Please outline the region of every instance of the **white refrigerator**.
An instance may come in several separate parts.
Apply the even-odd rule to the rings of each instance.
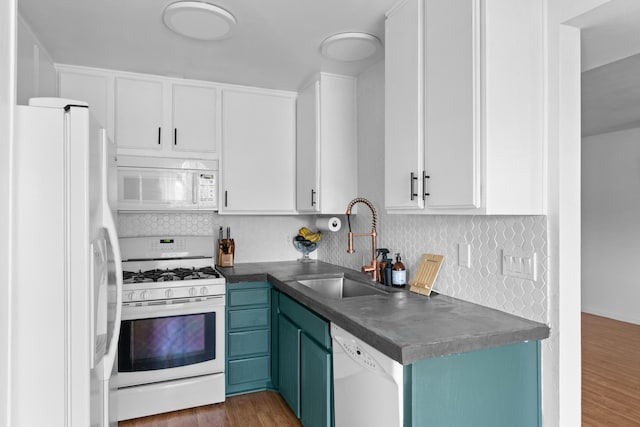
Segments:
[[[54,98],[38,98],[30,100],[29,106],[17,106],[13,160],[14,193],[13,232],[14,250],[11,263],[16,281],[11,298],[12,346],[11,397],[14,403],[11,418],[13,427],[44,425],[76,427],[117,426],[117,404],[115,400],[117,343],[119,338],[122,298],[122,269],[114,216],[115,147],[91,116],[89,108],[81,102]]]

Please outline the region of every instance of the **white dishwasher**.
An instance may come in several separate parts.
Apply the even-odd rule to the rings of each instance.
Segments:
[[[333,362],[335,427],[401,427],[403,423],[403,366],[334,324],[330,324],[333,347]]]

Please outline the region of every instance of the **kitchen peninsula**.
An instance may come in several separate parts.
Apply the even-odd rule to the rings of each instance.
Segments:
[[[277,348],[277,323],[278,300],[293,301],[316,316],[337,325],[404,366],[404,411],[405,425],[464,425],[465,421],[474,420],[474,425],[540,425],[540,340],[549,337],[549,329],[546,325],[443,295],[433,294],[427,297],[403,290],[385,288],[389,293],[340,299],[328,298],[300,284],[297,279],[305,276],[342,275],[361,281],[367,277],[359,272],[323,262],[305,263],[287,261],[279,262],[237,264],[233,267],[220,269],[230,285],[237,289],[257,283],[268,283],[272,287],[271,310],[272,350]],[[272,358],[284,357],[277,351],[272,351]],[[272,372],[274,383],[277,389],[277,372]],[[329,364],[328,375],[332,372]]]

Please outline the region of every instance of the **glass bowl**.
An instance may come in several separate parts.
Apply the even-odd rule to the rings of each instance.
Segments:
[[[296,240],[294,237],[293,241],[293,245],[297,251],[303,254],[303,256],[297,260],[300,262],[314,262],[309,256],[310,253],[316,250],[318,246],[318,242],[313,242],[306,240]]]

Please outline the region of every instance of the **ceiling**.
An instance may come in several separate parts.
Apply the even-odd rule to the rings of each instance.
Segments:
[[[237,25],[231,37],[221,41],[202,41],[185,38],[170,31],[163,23],[162,13],[165,7],[177,0],[18,0],[19,11],[57,63],[80,65],[169,76],[257,86],[278,89],[297,90],[318,71],[356,75],[383,58],[382,52],[366,61],[342,62],[325,59],[320,52],[320,44],[327,37],[336,33],[351,32],[367,32],[384,41],[384,15],[398,0],[210,0],[216,5],[228,10],[236,17]]]
[[[633,128],[640,127],[640,0],[613,0],[600,7],[572,21],[571,24],[581,28],[582,54],[582,135],[587,136]]]

